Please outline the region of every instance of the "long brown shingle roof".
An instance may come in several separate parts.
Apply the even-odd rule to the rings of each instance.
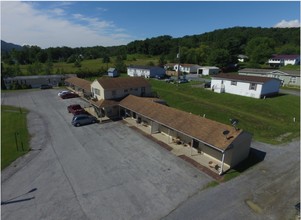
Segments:
[[[242,131],[243,130],[237,130],[231,126],[227,125],[214,121],[192,114],[169,107],[149,100],[131,95],[129,95],[120,102],[120,106],[135,112],[141,115],[168,127],[183,133],[193,138],[203,142],[223,151],[229,146]],[[226,136],[222,133],[227,130],[230,132]]]
[[[91,91],[91,82],[87,80],[82,79],[77,77],[71,77],[65,80],[65,82],[67,82],[83,89],[87,91]]]
[[[150,83],[145,79],[141,77],[125,77],[123,78],[101,78],[97,80],[101,86],[105,89],[112,89],[129,88],[142,87],[146,87],[150,86]]]

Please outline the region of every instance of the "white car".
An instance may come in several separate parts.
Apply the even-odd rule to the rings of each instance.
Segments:
[[[58,96],[60,96],[64,94],[71,93],[70,91],[64,90],[65,91],[60,91],[58,94]]]

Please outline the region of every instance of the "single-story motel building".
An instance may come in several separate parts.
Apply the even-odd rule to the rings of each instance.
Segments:
[[[135,91],[134,87],[149,87],[143,82],[138,83],[142,78],[123,80],[119,80],[115,78],[95,80],[92,84],[89,81],[75,78],[66,80],[75,92],[87,92],[88,86],[90,91],[89,108],[92,114],[98,117],[102,121],[108,118],[121,118],[136,125],[140,125],[152,136],[158,135],[163,136],[167,145],[177,144],[187,151],[194,152],[194,157],[199,156],[202,158],[206,158],[207,164],[202,166],[211,167],[212,171],[221,175],[244,160],[249,156],[252,135],[242,130],[229,125],[224,124],[196,115],[179,110],[165,105],[161,103],[155,98],[136,96],[129,91]],[[116,91],[116,95],[120,93],[117,90],[123,91],[123,97],[115,100],[111,99],[106,99],[103,97],[93,98],[95,94],[95,88],[100,90],[99,95],[104,94],[108,91],[112,96],[112,91]],[[135,81],[136,84],[130,84],[128,80]],[[193,155],[191,153],[188,157]]]
[[[198,153],[210,158],[215,161],[217,166],[216,168],[219,174],[220,175],[229,169],[235,166],[248,157],[252,138],[251,134],[240,129],[237,129],[232,126],[224,124],[202,117],[160,104],[150,99],[130,95],[120,101],[119,105],[120,117],[127,118],[131,118],[142,125],[149,127],[149,133],[151,134],[161,133],[167,136],[167,144],[176,141],[187,144],[191,148],[196,149]]]

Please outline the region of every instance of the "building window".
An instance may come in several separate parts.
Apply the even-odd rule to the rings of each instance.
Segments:
[[[99,96],[100,96],[100,90],[95,88],[93,88],[95,94]]]
[[[295,85],[296,81],[296,77],[291,77],[289,83],[294,83]]]
[[[255,83],[250,83],[249,91],[250,90],[256,90],[257,86],[257,84]]]
[[[231,85],[237,86],[235,85],[237,85],[237,81],[231,81]]]
[[[116,90],[113,90],[112,92],[112,96],[116,96]]]

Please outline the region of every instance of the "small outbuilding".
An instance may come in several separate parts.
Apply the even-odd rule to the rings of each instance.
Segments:
[[[119,76],[118,72],[116,68],[109,68],[108,71],[108,76],[111,77],[118,77]]]
[[[199,68],[198,69],[197,73],[201,75],[210,75],[217,74],[221,71],[220,70],[218,67],[210,66],[203,66]]]

